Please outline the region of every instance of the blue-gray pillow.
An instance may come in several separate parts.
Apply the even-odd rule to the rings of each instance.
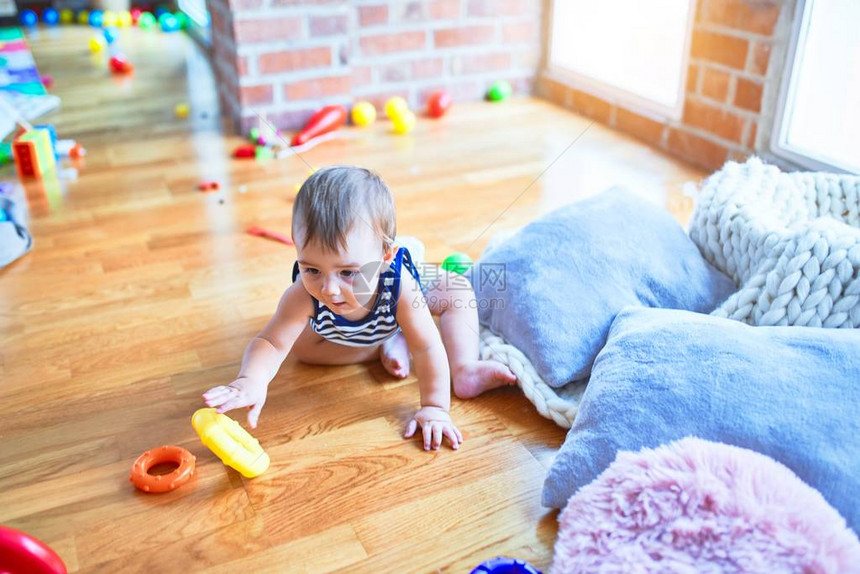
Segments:
[[[548,474],[542,495],[545,506],[562,507],[576,490],[589,483],[611,464],[619,451],[655,447],[690,435],[758,451],[786,465],[837,509],[856,532],[860,526],[860,505],[856,504],[860,486],[860,330],[795,327],[751,327],[736,321],[681,311],[627,308],[615,318],[607,344],[598,356],[575,421]]]
[[[736,290],[732,281],[707,263],[682,228],[668,212],[623,189],[613,188],[595,197],[560,208],[536,220],[499,245],[487,251],[475,267],[473,281],[477,296],[480,322],[525,353],[547,385],[557,387],[587,377],[595,358],[605,342],[613,318],[624,306],[633,305],[709,312]]]

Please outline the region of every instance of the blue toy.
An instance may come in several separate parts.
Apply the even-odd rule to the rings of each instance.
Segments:
[[[482,563],[479,566],[472,570],[471,574],[542,574],[536,569],[525,561],[503,557],[499,557]]]
[[[42,15],[42,19],[45,24],[51,26],[57,25],[59,21],[59,13],[56,9],[52,8],[48,8],[44,10]]]
[[[107,44],[113,44],[117,40],[119,36],[119,30],[115,27],[111,26],[105,28],[103,32],[104,37]]]
[[[7,213],[4,209],[0,209],[0,222],[9,221],[9,217]]]
[[[174,15],[168,12],[164,12],[159,19],[159,23],[162,31],[166,33],[170,33],[178,31],[180,27],[179,21],[177,19]]]
[[[103,12],[99,10],[95,10],[89,13],[89,25],[93,27],[101,27],[103,24]]]
[[[30,27],[35,27],[38,22],[38,17],[36,13],[32,10],[24,10],[20,16],[20,21],[23,26]]]
[[[155,9],[154,14],[157,19],[160,19],[163,14],[168,13],[169,13],[169,11],[165,6],[161,5],[162,6],[159,6]]]

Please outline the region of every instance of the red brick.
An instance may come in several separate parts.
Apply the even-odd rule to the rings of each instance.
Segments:
[[[702,95],[725,104],[728,98],[730,84],[732,77],[729,73],[709,67],[704,67],[701,90]]]
[[[247,106],[273,103],[273,89],[271,85],[267,84],[266,85],[248,86],[242,86],[240,89],[240,97],[242,105]]]
[[[686,85],[686,93],[695,93],[698,83],[698,79],[700,71],[700,67],[695,64],[690,64],[688,68],[687,78]]]
[[[502,25],[502,40],[506,45],[528,43],[534,42],[537,38],[537,24],[533,21],[522,21],[524,22],[506,23]]]
[[[734,106],[756,112],[761,111],[763,84],[743,78],[738,78],[736,91],[734,101]]]
[[[637,138],[656,146],[660,145],[664,128],[664,124],[655,120],[643,116],[622,108],[616,108],[615,127]]]
[[[411,31],[405,32],[367,36],[360,38],[359,45],[363,56],[369,56],[401,52],[419,50],[425,48],[426,44],[426,33],[423,31]]]
[[[751,150],[755,151],[756,146],[757,128],[757,124],[755,121],[751,121],[748,135],[747,135],[745,147]]]
[[[741,70],[745,66],[748,48],[748,40],[705,31],[697,30],[693,33],[691,53],[693,58],[700,58]]]
[[[770,36],[772,34],[779,17],[781,7],[778,3],[756,0],[711,0],[705,4],[702,20],[708,23],[724,26],[734,29]]]
[[[450,19],[459,18],[461,14],[461,0],[431,0],[428,9],[430,18],[435,19]]]
[[[277,52],[261,54],[258,60],[259,73],[264,74],[280,73],[303,69],[330,66],[332,61],[331,47],[327,46],[307,49],[287,49]]]
[[[731,113],[700,101],[688,98],[685,103],[682,122],[687,125],[696,127],[730,141],[740,143],[744,124],[744,119]]]
[[[471,17],[491,16],[493,17],[522,15],[527,12],[531,3],[527,0],[469,0],[467,7],[467,15]]]
[[[612,106],[604,100],[581,91],[573,89],[572,97],[573,109],[582,114],[595,119],[601,123],[608,124],[611,116]]]
[[[353,66],[351,72],[351,84],[352,88],[360,87],[371,84],[373,82],[372,67],[368,66]]]
[[[748,71],[759,76],[766,76],[769,65],[771,50],[771,45],[769,44],[756,43],[753,48],[753,55],[751,59]]]
[[[242,20],[235,23],[235,35],[237,43],[258,43],[276,41],[289,41],[302,39],[302,19],[298,17],[283,17],[266,19]]]
[[[333,16],[311,17],[309,21],[309,29],[311,37],[323,37],[335,35],[342,35],[346,34],[348,26],[348,20],[346,15],[337,15]]]
[[[339,95],[345,95],[349,94],[351,87],[351,76],[332,76],[330,77],[318,78],[299,81],[286,85],[284,89],[284,94],[286,99],[291,101],[298,100],[322,98]]]
[[[434,44],[436,48],[454,47],[487,43],[493,40],[495,33],[495,27],[492,25],[477,25],[435,30],[434,35]]]
[[[457,73],[462,73],[467,74],[509,70],[511,67],[511,53],[503,52],[498,53],[468,55],[460,56],[455,59],[454,68]]]
[[[670,128],[667,143],[668,150],[690,162],[710,170],[718,169],[723,165],[728,157],[728,149],[724,146],[709,140],[688,132]]]
[[[422,79],[435,78],[441,76],[444,70],[444,58],[431,58],[412,62],[412,79]]]
[[[389,13],[388,5],[384,4],[379,5],[359,6],[358,8],[359,24],[362,26],[370,26],[384,24],[388,23]]]

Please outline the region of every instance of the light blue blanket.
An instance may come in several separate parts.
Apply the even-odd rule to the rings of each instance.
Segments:
[[[24,223],[24,214],[19,203],[6,196],[6,184],[0,183],[0,220],[0,268],[4,267],[28,251],[32,245],[32,238]]]

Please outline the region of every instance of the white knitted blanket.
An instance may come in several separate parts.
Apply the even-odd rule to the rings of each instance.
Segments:
[[[818,173],[785,173],[754,158],[743,164],[730,162],[704,182],[691,223],[690,235],[708,261],[731,277],[741,288],[711,314],[757,325],[803,325],[827,327],[860,327],[860,177]],[[481,327],[481,358],[500,360],[512,369],[527,398],[535,405],[541,415],[566,428],[571,427],[586,383],[573,383],[561,388],[552,388],[543,381],[525,355],[500,337]]]

